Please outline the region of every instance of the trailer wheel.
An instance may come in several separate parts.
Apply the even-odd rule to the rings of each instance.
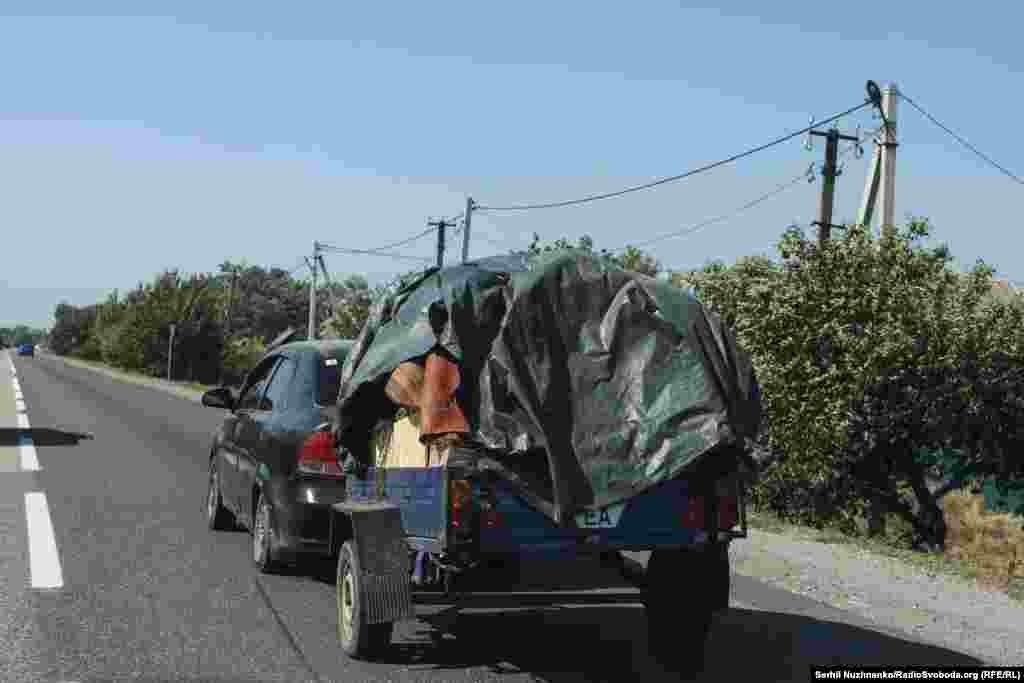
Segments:
[[[344,542],[339,554],[336,585],[339,641],[344,652],[349,656],[356,659],[369,659],[383,651],[390,643],[393,630],[393,622],[374,624],[367,624],[364,620],[364,611],[365,599],[361,579],[362,574],[358,556],[352,540]]]
[[[656,550],[650,555],[644,599],[648,626],[648,640],[650,653],[662,663],[684,672],[697,672],[703,669],[706,641],[710,630],[711,620],[720,599],[714,575],[715,557],[713,553],[684,550]]]
[[[713,599],[712,609],[716,611],[728,610],[731,584],[731,577],[728,544],[720,544],[710,551],[712,556],[709,558],[708,567],[709,574],[708,579],[713,587]]]

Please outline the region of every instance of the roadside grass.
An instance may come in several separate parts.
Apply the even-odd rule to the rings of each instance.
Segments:
[[[963,492],[954,492],[945,497],[943,504],[947,528],[946,550],[944,554],[928,553],[909,548],[906,540],[909,529],[902,520],[891,516],[887,521],[887,536],[880,538],[850,535],[833,528],[817,529],[790,523],[769,512],[751,510],[748,514],[748,525],[753,529],[821,543],[842,544],[881,556],[899,560],[930,575],[945,575],[958,577],[974,582],[983,587],[1002,591],[1015,600],[1024,603],[1024,532],[1020,519],[1007,514],[988,513],[983,510],[982,496]]]
[[[209,391],[215,386],[186,381],[171,381],[136,371],[113,366],[102,362],[91,360],[86,360],[74,355],[66,355],[60,357],[69,363],[120,374],[138,383],[159,384],[169,384],[201,392]]]

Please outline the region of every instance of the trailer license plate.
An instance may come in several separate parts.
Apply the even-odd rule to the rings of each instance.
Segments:
[[[620,503],[596,510],[588,510],[575,516],[578,528],[596,529],[609,528],[614,528],[618,525],[620,518],[625,506],[624,503]]]

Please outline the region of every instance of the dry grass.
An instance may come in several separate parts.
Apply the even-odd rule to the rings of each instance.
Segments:
[[[946,554],[950,559],[969,561],[976,566],[979,582],[1006,590],[1016,591],[1024,588],[1024,532],[1020,519],[1008,514],[988,513],[983,510],[983,496],[955,491],[944,498],[943,505],[947,529]]]

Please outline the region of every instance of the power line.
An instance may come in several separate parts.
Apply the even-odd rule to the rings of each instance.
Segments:
[[[990,158],[939,121],[902,92],[898,92],[900,97],[933,123],[955,139],[961,144],[1004,174],[1018,183],[1024,186],[1024,180]]]
[[[738,207],[731,212],[701,222],[683,229],[669,233],[635,244],[628,245],[618,250],[620,252],[631,246],[639,248],[671,238],[686,236],[714,224],[734,217],[776,196],[803,181],[813,182],[813,177],[815,165],[812,163],[807,170],[772,190]],[[841,160],[878,131],[870,132],[863,136],[859,142],[852,144],[838,156]]]
[[[320,248],[326,251],[355,255],[371,255],[389,257],[404,260],[410,260],[429,263],[434,261],[431,259],[402,254],[398,254],[373,250],[348,249],[324,244],[319,244]]]
[[[873,104],[869,100],[849,109],[820,121],[814,122],[798,131],[785,135],[770,142],[713,163],[680,174],[659,179],[645,184],[629,187],[618,191],[588,196],[576,199],[556,202],[505,206],[477,206],[477,210],[494,211],[514,211],[563,207],[616,197],[687,178],[691,176],[717,168],[762,151],[797,137],[817,127],[825,125]]]

